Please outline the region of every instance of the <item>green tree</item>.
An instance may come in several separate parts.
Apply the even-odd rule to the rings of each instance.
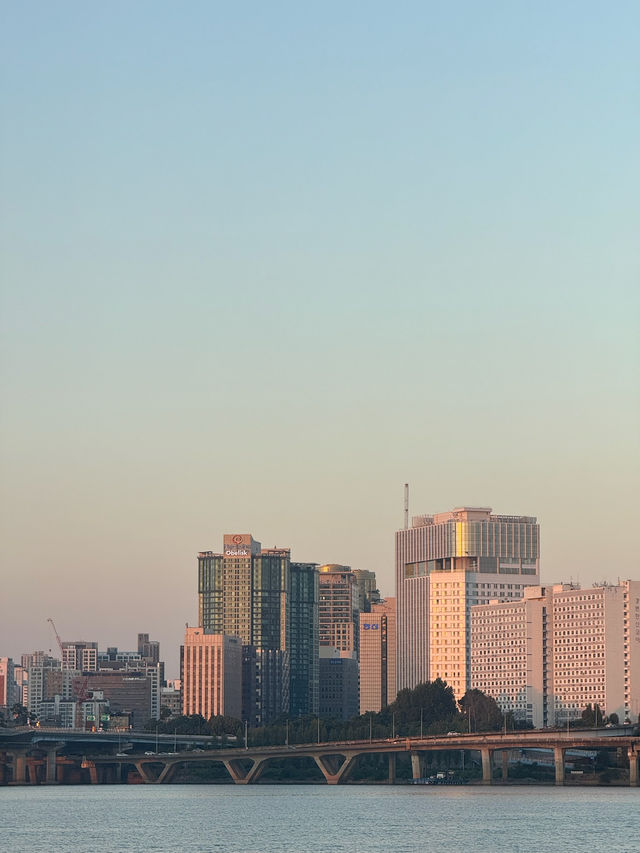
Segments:
[[[469,721],[473,731],[498,731],[503,725],[503,715],[495,700],[478,689],[472,689],[467,691],[458,703],[464,715]]]
[[[19,703],[16,703],[12,706],[11,711],[15,725],[23,726],[27,724],[27,721],[29,716],[27,708],[23,705]]]
[[[432,731],[434,727],[443,729],[457,716],[457,711],[453,689],[442,680],[438,678],[432,682],[424,682],[412,689],[406,688],[398,692],[395,702],[378,715],[390,722],[395,714],[396,728],[400,727],[403,735],[412,734],[418,734],[422,723],[423,734]]]
[[[603,714],[601,709],[597,702],[593,707],[590,702],[581,713],[581,720],[584,726],[591,727],[595,727],[603,724]]]

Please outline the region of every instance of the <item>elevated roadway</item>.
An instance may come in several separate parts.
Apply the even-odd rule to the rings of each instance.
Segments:
[[[286,758],[312,758],[328,784],[337,784],[346,781],[359,756],[373,754],[388,756],[389,782],[394,783],[397,755],[410,755],[414,779],[424,776],[425,760],[429,753],[460,750],[478,752],[481,758],[483,783],[491,785],[494,754],[502,753],[503,779],[507,776],[507,759],[511,750],[540,749],[553,751],[556,785],[565,784],[565,753],[569,750],[622,750],[629,760],[629,785],[638,786],[638,757],[640,753],[640,737],[625,730],[612,731],[604,729],[574,731],[544,730],[473,734],[453,734],[438,736],[255,747],[212,748],[178,752],[177,746],[188,749],[206,740],[198,736],[157,736],[146,733],[94,734],[61,730],[32,730],[30,735],[14,730],[21,743],[0,738],[0,781],[18,784],[64,781],[66,775],[58,769],[66,763],[78,762],[78,748],[82,750],[81,767],[88,772],[91,783],[123,781],[126,777],[126,769],[134,766],[142,782],[156,784],[170,782],[178,766],[198,762],[222,762],[235,784],[256,783],[271,761]],[[141,753],[133,751],[145,746],[150,748]]]

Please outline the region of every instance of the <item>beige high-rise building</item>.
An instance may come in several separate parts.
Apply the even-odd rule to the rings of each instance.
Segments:
[[[472,607],[471,616],[471,654],[472,686],[494,697],[504,711],[512,711],[516,717],[529,720],[535,725],[561,725],[568,720],[578,718],[587,705],[598,705],[604,715],[617,714],[621,722],[628,717],[635,722],[640,712],[640,582],[627,580],[617,585],[602,585],[583,590],[572,584],[527,588],[524,598],[517,602],[492,602],[488,605]]]
[[[396,694],[396,617],[395,598],[389,598],[385,600],[371,605],[371,612],[360,614],[360,714],[370,711],[379,711],[395,700]]]
[[[439,678],[446,681],[459,699],[470,686],[469,616],[471,607],[496,598],[520,599],[526,586],[539,584],[539,527],[535,517],[496,515],[487,507],[460,507],[451,511],[432,515],[413,517],[411,527],[396,532],[396,582],[398,649],[397,660],[397,689],[416,687],[418,683]]]
[[[212,716],[223,715],[240,718],[242,714],[242,642],[239,637],[216,634],[206,634],[201,627],[187,627],[185,635],[183,666],[183,711],[184,715],[201,714],[206,720]]]

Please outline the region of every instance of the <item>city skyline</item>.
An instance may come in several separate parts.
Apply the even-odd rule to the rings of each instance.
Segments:
[[[198,565],[207,554],[221,554],[220,549],[191,554],[194,565],[192,569],[193,574],[186,585],[193,613],[191,619],[176,616],[175,623],[179,624],[181,633],[174,635],[170,627],[161,624],[155,625],[148,624],[148,617],[143,627],[161,643],[162,655],[167,665],[167,679],[179,677],[179,647],[183,640],[185,624],[199,625],[199,595],[193,593],[198,587]],[[44,629],[38,633],[38,626],[27,622],[21,634],[11,638],[7,633],[8,641],[0,651],[8,657],[19,660],[21,655],[40,650],[57,655],[56,639],[47,617]],[[105,649],[112,644],[122,649],[135,647],[133,641],[140,625],[136,622],[122,626],[119,633],[108,628],[99,631],[90,629],[81,637],[81,631],[61,626],[64,644],[78,641],[97,642],[100,649]],[[569,583],[584,587],[600,583],[614,584],[625,576],[623,571],[615,576],[600,577],[594,581],[582,582],[579,577],[546,577],[542,567],[545,561],[541,558],[540,584],[547,585]],[[380,581],[380,577],[376,572],[381,598],[395,598],[397,593],[396,578],[392,578],[386,585]],[[413,524],[429,516],[412,516],[410,530],[419,531],[420,527],[414,528]],[[538,575],[533,575],[522,580],[535,586]],[[401,527],[396,530],[396,535],[402,537],[406,528]],[[304,561],[314,563],[319,567],[328,565],[317,560]],[[28,638],[21,647],[18,637],[23,635]],[[288,546],[274,545],[274,549],[288,550]],[[35,642],[34,637],[41,637],[42,643]],[[221,534],[220,538],[228,538],[231,534]],[[443,517],[451,513],[440,513]],[[72,621],[71,626],[79,624]],[[422,628],[427,629],[427,622]]]
[[[198,614],[193,591],[197,552],[214,548],[226,531],[251,530],[268,546],[287,546],[299,561],[342,564],[375,572],[384,595],[394,594],[394,532],[402,527],[403,484],[409,481],[412,516],[465,505],[535,516],[541,525],[541,581],[590,583],[635,575],[636,492],[640,474],[640,354],[637,240],[640,190],[637,44],[638,6],[623,2],[611,13],[594,4],[404,4],[399,10],[382,3],[231,7],[194,0],[186,9],[144,1],[132,5],[14,4],[3,10],[0,113],[3,117],[0,240],[3,259],[0,316],[0,558],[2,574],[0,652],[9,655],[54,647],[47,618],[54,618],[62,637],[128,646],[134,631],[149,630],[167,652],[168,673],[177,674],[169,653]]]

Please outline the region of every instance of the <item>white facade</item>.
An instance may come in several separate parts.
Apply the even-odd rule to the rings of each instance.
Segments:
[[[503,710],[530,721],[535,725],[561,725],[569,720],[579,718],[587,705],[598,705],[603,715],[617,714],[621,722],[631,717],[635,723],[640,712],[640,582],[626,581],[618,585],[604,585],[582,590],[574,585],[530,588],[521,602],[493,602],[485,606],[473,607],[471,615],[471,654],[472,686],[494,697]]]
[[[414,687],[420,682],[442,678],[450,685],[459,699],[471,684],[469,631],[470,607],[498,598],[519,600],[527,586],[539,584],[539,527],[534,517],[493,515],[489,508],[461,507],[445,513],[414,518],[411,527],[396,533],[397,665],[397,688]]]
[[[536,729],[550,724],[546,687],[550,676],[545,659],[543,639],[546,621],[545,599],[540,593],[540,588],[533,587],[526,590],[524,598],[518,601],[501,602],[495,601],[472,608],[470,623],[471,669],[471,686],[495,698],[503,713],[511,711],[516,719],[530,722]]]

